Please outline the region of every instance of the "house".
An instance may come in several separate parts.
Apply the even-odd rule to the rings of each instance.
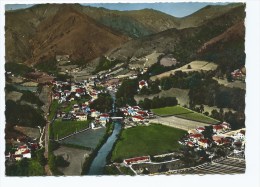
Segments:
[[[61,118],[65,117],[66,113],[64,112],[59,111],[59,113],[58,111],[56,116],[57,118]]]
[[[204,138],[203,134],[198,133],[196,134],[189,134],[189,138],[195,143],[199,142],[197,141]]]
[[[28,147],[27,145],[21,145],[23,146],[19,146],[17,149],[17,151],[15,151],[15,155],[17,156],[13,157],[16,159],[14,160],[21,160],[23,158],[31,158],[31,151]]]
[[[225,131],[224,127],[221,125],[213,125],[213,132],[217,134],[222,133]]]
[[[133,116],[132,119],[134,122],[140,122],[144,121],[144,118],[141,116]]]
[[[80,109],[79,105],[78,104],[74,104],[73,106],[73,110],[74,112],[78,112]]]
[[[68,90],[64,90],[64,94],[66,97],[70,95],[72,93]]]
[[[240,139],[244,139],[245,137],[245,130],[241,130],[236,134],[236,138]]]
[[[194,147],[195,144],[193,142],[189,141],[185,144],[190,147]]]
[[[52,99],[57,100],[59,100],[61,96],[61,94],[59,93],[54,93],[52,97]]]
[[[143,157],[138,157],[126,159],[125,158],[123,162],[128,165],[133,164],[141,163],[146,162],[150,162],[150,156],[141,156]]]
[[[136,111],[130,108],[127,110],[128,115],[127,113],[127,115],[133,116],[136,115]]]
[[[203,148],[206,149],[210,146],[210,142],[209,139],[202,139],[198,140],[198,145]]]
[[[205,127],[199,127],[196,129],[199,133],[203,133],[201,132],[205,131]]]
[[[226,130],[230,130],[231,128],[230,124],[226,122],[221,123],[223,124],[219,124]]]
[[[85,95],[86,90],[84,89],[86,88],[76,88],[75,92],[80,95]]]
[[[138,106],[134,106],[130,108],[134,109],[132,110],[138,111],[142,109]]]
[[[98,117],[100,117],[99,120],[101,124],[105,125],[109,120],[109,114],[103,113],[105,114],[102,114]]]
[[[139,82],[139,89],[142,89],[144,87],[148,87],[148,83],[146,81],[142,80],[140,81]]]
[[[76,113],[75,116],[77,121],[86,121],[87,119],[87,115],[84,113],[79,112],[81,113]]]
[[[93,109],[91,111],[91,117],[95,118],[99,117],[100,113],[100,112]]]
[[[237,69],[232,72],[231,73],[232,78],[235,80],[245,80],[245,74],[244,73],[246,72],[241,71],[243,70]]]
[[[140,116],[144,117],[148,116],[147,112],[143,111],[139,111],[135,114],[137,115],[141,115]]]
[[[187,131],[189,132],[187,133],[192,134],[197,134],[199,132],[195,129],[191,129]]]

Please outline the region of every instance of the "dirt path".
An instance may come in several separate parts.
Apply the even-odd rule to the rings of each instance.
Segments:
[[[207,126],[211,125],[211,124],[199,122],[188,120],[180,118],[173,116],[169,116],[171,117],[158,117],[154,119],[150,119],[149,122],[152,123],[160,123],[160,124],[176,128],[188,131],[188,130],[193,129],[198,127]]]
[[[64,168],[60,168],[60,169],[64,174],[66,176],[71,176],[75,175],[76,176],[81,176],[82,166],[85,160],[85,157],[89,155],[91,152],[86,150],[73,148],[64,146],[60,146],[60,148],[54,151],[55,156],[59,155],[63,156],[63,158],[69,162],[70,162],[69,166]]]

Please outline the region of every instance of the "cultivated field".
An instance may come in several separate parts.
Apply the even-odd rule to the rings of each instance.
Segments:
[[[227,158],[220,161],[210,163],[197,166],[193,168],[184,169],[184,170],[178,173],[182,174],[240,174],[245,173],[245,167],[246,169],[245,160],[243,159],[237,159],[231,158]]]
[[[52,123],[52,128],[54,136],[55,139],[59,139],[78,131],[88,128],[89,126],[90,121],[67,121],[55,120],[53,124]]]
[[[174,150],[178,149],[180,145],[179,145],[178,141],[186,132],[182,130],[164,126],[159,124],[153,124],[149,126],[139,126],[123,130],[123,131],[113,151],[111,160],[114,161],[120,159],[129,158],[137,156],[152,155],[161,154],[174,151]]]
[[[98,129],[90,129],[85,131],[78,134],[76,134],[61,141],[59,142],[63,144],[68,144],[73,145],[80,146],[88,148],[95,149],[99,142],[101,140],[104,135],[106,131],[106,128],[102,128]]]
[[[152,109],[152,112],[162,117],[165,116],[173,116],[189,120],[196,121],[204,123],[208,123],[212,124],[220,122],[219,121],[204,115],[180,106],[173,106],[171,107],[167,107],[155,109]]]
[[[204,126],[208,126],[212,124],[208,123],[206,123],[194,121],[189,120],[173,116],[168,116],[170,117],[158,117],[154,119],[149,119],[149,122],[152,123],[156,123],[171,127],[177,128],[180,129],[187,131],[191,129],[193,129]]]
[[[217,64],[211,62],[201,61],[193,61],[181,67],[173,70],[168,71],[158,75],[153,76],[149,79],[153,80],[160,79],[163,77],[167,77],[173,74],[177,71],[188,72],[201,71],[205,71],[216,70],[217,66]],[[188,68],[189,65],[192,68]]]

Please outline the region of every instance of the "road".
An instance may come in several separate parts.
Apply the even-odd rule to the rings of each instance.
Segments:
[[[157,116],[157,117],[153,119],[149,119],[149,122],[152,123],[157,123],[168,126],[184,130],[188,131],[188,130],[203,126],[207,126],[211,125],[211,124],[199,122],[189,120],[180,118],[173,116],[165,117],[161,117]]]

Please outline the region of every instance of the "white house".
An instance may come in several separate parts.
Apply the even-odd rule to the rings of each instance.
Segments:
[[[87,119],[87,115],[84,113],[76,113],[75,116],[78,122],[79,121],[86,121]]]
[[[146,81],[142,80],[140,81],[139,82],[139,88],[142,89],[144,87],[148,87],[148,83]]]
[[[198,142],[199,146],[205,149],[207,149],[210,145],[210,143],[208,139],[202,139],[198,140]]]
[[[91,111],[91,117],[96,118],[100,116],[100,112],[93,109]]]
[[[133,116],[132,119],[134,122],[140,122],[144,121],[144,118],[141,116]]]

